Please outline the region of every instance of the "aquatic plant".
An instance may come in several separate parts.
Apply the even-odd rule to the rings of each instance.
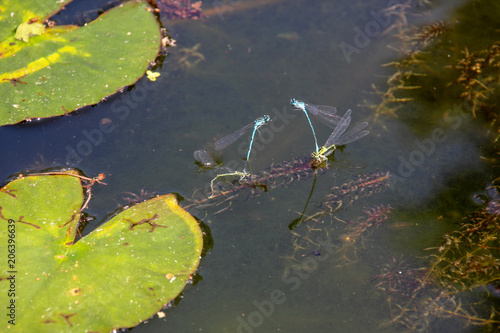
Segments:
[[[425,268],[413,266],[407,262],[407,258],[405,258],[401,255],[398,259],[392,257],[390,262],[382,265],[380,268],[380,273],[372,278],[372,282],[377,282],[374,287],[377,289],[387,293],[389,307],[391,318],[393,318],[393,314],[391,298],[392,294],[395,293],[405,296],[412,296],[416,290],[422,286],[420,282],[426,273]]]
[[[162,14],[168,19],[199,19],[203,17],[201,8],[202,4],[202,1],[198,1],[192,4],[190,0],[158,0],[156,3]]]
[[[122,193],[125,194],[122,198],[122,200],[128,204],[133,204],[142,202],[147,200],[155,196],[157,196],[157,192],[151,192],[143,188],[142,188],[139,193],[127,192]]]
[[[403,35],[403,38],[409,42],[411,46],[411,51],[410,49],[409,55],[413,54],[419,51],[424,49],[437,39],[441,37],[444,33],[448,32],[451,28],[450,24],[441,20],[436,22],[432,22],[416,29],[416,32],[409,36]]]
[[[411,26],[402,18],[395,21],[389,31],[396,31],[392,47],[397,53],[397,60],[384,65],[390,71],[383,87],[372,85],[371,97],[367,97],[364,106],[374,111],[374,118],[405,116],[411,101],[412,110],[419,105],[424,105],[424,110],[437,110],[443,112],[469,112],[472,116],[487,121],[493,135],[491,151],[487,152],[492,158],[482,157],[485,161],[491,162],[493,173],[498,163],[498,142],[500,137],[499,116],[495,110],[498,103],[498,83],[500,79],[500,45],[495,33],[489,39],[485,32],[492,29],[487,18],[471,16],[467,6],[475,6],[475,13],[492,12],[491,6],[493,2],[485,1],[480,4],[471,2],[464,7],[459,19],[452,22],[433,21],[421,27]],[[499,209],[498,198],[494,197],[485,202],[484,207],[464,218],[458,229],[444,236],[444,243],[435,249],[433,254],[427,257],[428,263],[407,264],[408,260],[391,258],[374,278],[374,287],[385,296],[391,317],[380,326],[391,325],[402,331],[429,331],[435,321],[453,321],[462,327],[468,325],[480,326],[489,332],[500,329],[500,314],[497,303],[500,276]],[[498,186],[498,177],[492,186]]]
[[[368,237],[376,229],[388,220],[388,216],[392,211],[391,205],[381,205],[373,208],[369,208],[363,211],[364,216],[362,216],[355,220],[348,223],[344,231],[340,234],[339,239],[341,243],[339,250],[342,254],[343,259],[348,262],[352,262],[357,261],[357,246],[362,245],[364,237]]]
[[[407,93],[408,90],[412,90],[421,89],[418,79],[428,74],[420,70],[417,66],[421,61],[417,56],[419,50],[430,43],[435,37],[439,35],[437,27],[432,29],[425,26],[421,29],[409,25],[408,20],[408,16],[423,16],[422,12],[416,11],[415,10],[411,0],[408,0],[402,3],[398,3],[384,10],[385,14],[391,16],[391,23],[383,33],[385,35],[392,33],[395,38],[392,42],[396,45],[387,45],[390,49],[395,50],[401,59],[397,61],[390,62],[382,65],[382,67],[389,68],[394,68],[391,75],[387,76],[386,87],[381,88],[375,84],[371,85],[372,90],[366,93],[371,97],[366,97],[360,106],[374,110],[374,120],[378,120],[381,115],[397,117],[397,111],[402,108],[403,104],[414,100],[413,96]],[[427,0],[425,4],[430,4]]]
[[[61,10],[69,1],[44,0],[36,2],[25,1],[13,3],[8,2],[2,5],[2,13],[10,13],[0,18],[0,84],[2,91],[3,102],[0,106],[0,125],[13,124],[26,120],[64,115],[85,106],[95,104],[126,86],[133,84],[142,77],[150,64],[156,57],[160,48],[160,29],[149,5],[145,2],[129,1],[108,11],[92,22],[81,27],[73,25],[59,26],[48,20],[53,14]]]
[[[464,30],[477,32],[482,30],[468,28],[474,18],[466,16],[452,23],[440,21],[430,22],[420,27],[409,25],[400,11],[395,21],[388,27],[387,31],[397,30],[393,44],[388,46],[396,52],[397,60],[388,63],[381,66],[391,69],[384,86],[373,85],[371,90],[361,106],[374,110],[374,119],[383,116],[398,116],[404,105],[413,100],[425,101],[440,91],[444,92],[445,100],[441,100],[449,105],[438,109],[444,110],[455,104],[457,100],[462,100],[474,117],[481,112],[494,130],[498,139],[498,113],[493,110],[498,94],[498,84],[500,77],[498,69],[500,65],[500,41],[493,39],[484,39],[481,33],[482,47],[471,43],[479,38],[464,38],[461,34]],[[397,5],[406,11],[410,9],[410,1]],[[490,7],[482,5],[478,10],[490,11]],[[489,24],[476,19],[474,25]]]
[[[480,109],[489,109],[488,104],[488,95],[494,91],[498,84],[498,67],[500,67],[500,41],[494,43],[486,49],[470,53],[467,47],[461,52],[464,55],[454,64],[447,66],[455,71],[458,76],[454,82],[460,86],[459,97],[468,101],[472,104],[471,111],[474,117],[476,117],[476,111]]]
[[[338,210],[343,205],[350,205],[353,201],[363,197],[366,197],[379,192],[391,185],[391,174],[388,172],[374,172],[364,175],[358,176],[354,179],[348,181],[342,185],[332,188],[329,194],[327,194],[321,203],[320,208],[323,212],[327,212],[330,214]]]
[[[499,296],[497,290],[500,279],[500,218],[495,204],[489,204],[463,219],[463,225],[459,229],[444,236],[444,244],[434,249],[435,253],[429,256],[430,265],[417,268],[405,268],[400,265],[396,268],[384,269],[375,277],[377,281],[376,288],[387,293],[387,300],[392,318],[383,324],[400,326],[413,331],[427,330],[432,322],[442,319],[454,319],[466,324],[488,327],[489,329],[500,328],[500,313],[493,300]]]
[[[438,248],[438,253],[432,256],[436,259],[431,268],[433,274],[440,282],[444,286],[451,286],[465,290],[469,289],[477,285],[484,286],[500,280],[500,216],[496,209],[491,209],[491,207],[486,207],[475,212],[465,219],[464,223],[460,229],[449,234],[445,235],[445,243]]]
[[[203,245],[203,233],[197,221],[188,213],[178,206],[176,196],[172,194],[159,196],[120,211],[87,235],[81,237],[80,225],[86,217],[82,211],[89,202],[91,187],[105,178],[102,174],[94,178],[86,177],[72,170],[39,174],[21,175],[0,189],[0,225],[7,231],[0,233],[0,241],[4,244],[9,244],[9,260],[3,260],[0,276],[0,291],[10,298],[7,319],[4,327],[24,332],[35,332],[107,331],[134,326],[151,317],[177,296],[191,279],[199,264]],[[82,189],[86,189],[87,200]]]
[[[169,53],[171,65],[171,71],[183,70],[187,70],[195,68],[200,62],[205,61],[205,57],[199,50],[201,46],[201,43],[197,43],[191,47],[184,47],[170,53]]]
[[[239,178],[232,181],[225,181],[221,178],[212,183],[212,185],[208,184],[202,189],[196,191],[191,199],[188,199],[192,203],[184,207],[186,209],[193,208],[197,209],[216,206],[229,201],[241,195],[250,197],[254,197],[273,189],[287,186],[295,181],[308,179],[314,175],[320,175],[326,172],[326,167],[317,169],[312,166],[313,159],[309,156],[304,158],[297,158],[272,166],[269,168],[243,178]]]
[[[318,239],[328,238],[340,244],[338,250],[342,257],[350,262],[355,260],[356,246],[360,243],[363,236],[367,236],[387,219],[392,207],[384,205],[365,209],[362,216],[356,220],[347,223],[338,219],[334,214],[348,207],[357,200],[379,193],[391,185],[391,177],[389,173],[376,172],[358,177],[332,189],[315,208],[312,214],[302,221],[300,226],[293,228],[293,252],[288,258],[287,268],[300,258],[320,246]],[[352,257],[348,260],[348,253],[353,253]]]

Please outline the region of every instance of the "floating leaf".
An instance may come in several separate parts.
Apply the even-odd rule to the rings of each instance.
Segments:
[[[38,22],[42,22],[65,4],[53,0],[45,1],[50,11],[40,9],[31,1],[25,1],[25,7],[18,4],[0,5],[0,64],[0,89],[3,99],[0,108],[0,125],[17,123],[26,119],[50,117],[64,114],[85,106],[97,103],[125,86],[135,83],[144,73],[159,51],[161,37],[158,23],[146,3],[133,1],[128,2],[105,13],[96,20],[83,27],[71,26],[46,27],[44,33]],[[29,11],[31,4],[35,8]],[[14,13],[9,16],[4,13]]]
[[[15,261],[3,260],[0,275],[0,291],[4,301],[10,287],[15,292],[8,297],[15,302],[15,327],[11,322],[10,327],[20,332],[61,332],[76,331],[103,332],[122,327],[131,327],[152,316],[180,293],[198,266],[202,247],[202,233],[195,219],[178,205],[174,195],[163,195],[131,207],[121,212],[83,238],[74,243],[84,198],[82,185],[74,172],[63,175],[29,176],[12,181],[0,190],[0,243],[6,248],[9,239],[14,239],[15,251]]]

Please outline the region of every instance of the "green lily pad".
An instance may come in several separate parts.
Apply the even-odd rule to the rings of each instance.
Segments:
[[[71,25],[65,26],[43,27],[41,23],[65,5],[68,1],[61,3],[57,0],[45,1],[43,6],[32,1],[3,1],[0,7],[0,88],[2,99],[0,106],[0,125],[14,124],[27,119],[51,117],[64,114],[88,105],[95,104],[124,87],[133,84],[141,77],[159,52],[161,37],[159,25],[149,6],[143,2],[131,1],[110,10],[88,25],[81,27]]]
[[[123,327],[131,327],[152,316],[180,293],[198,266],[203,244],[202,233],[196,220],[178,205],[175,196],[171,194],[159,196],[126,209],[84,237],[75,242],[84,196],[81,181],[75,172],[58,175],[35,175],[17,179],[0,189],[0,243],[5,251],[0,274],[0,289],[3,309],[14,316],[4,318],[9,328],[19,332],[106,332]],[[7,243],[11,254],[7,262]],[[5,310],[13,303],[13,308]]]

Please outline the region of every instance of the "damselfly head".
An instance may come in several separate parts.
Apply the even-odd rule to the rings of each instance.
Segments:
[[[304,102],[297,100],[294,98],[291,99],[291,103],[295,108],[299,109],[303,109],[304,105]]]
[[[264,116],[257,118],[254,122],[254,129],[258,129],[262,126],[266,124],[266,123],[270,121],[270,116],[268,115],[264,115]]]

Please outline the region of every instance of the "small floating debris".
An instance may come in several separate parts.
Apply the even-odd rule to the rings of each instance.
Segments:
[[[296,32],[286,32],[284,33],[280,33],[276,35],[276,38],[284,39],[290,41],[296,41],[301,38],[299,36]]]

